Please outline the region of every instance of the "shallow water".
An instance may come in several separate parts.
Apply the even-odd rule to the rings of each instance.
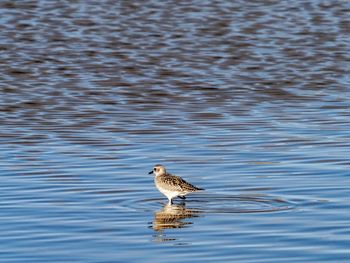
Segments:
[[[0,262],[185,262],[192,258],[202,262],[348,262],[350,255],[349,155],[350,151],[350,73],[350,4],[346,1],[269,1],[262,3],[254,1],[145,1],[1,1],[0,6],[0,93],[0,155],[1,161]],[[166,198],[157,191],[148,172],[156,162],[164,164],[170,172],[177,174],[206,191],[190,195],[184,203],[177,199],[174,206],[166,206]]]

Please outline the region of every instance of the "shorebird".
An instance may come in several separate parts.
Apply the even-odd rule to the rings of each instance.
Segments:
[[[154,181],[157,189],[167,197],[169,201],[168,204],[173,204],[173,198],[178,197],[185,200],[185,195],[192,192],[196,192],[204,189],[199,188],[194,186],[178,176],[172,175],[167,172],[164,166],[158,164],[154,166],[153,170],[148,173],[150,174],[154,173],[155,175]]]

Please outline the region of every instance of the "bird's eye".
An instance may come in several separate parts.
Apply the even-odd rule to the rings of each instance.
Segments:
[[[157,171],[156,167],[155,169],[154,167],[153,171]]]

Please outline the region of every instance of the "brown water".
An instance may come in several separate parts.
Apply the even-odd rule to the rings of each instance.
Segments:
[[[350,3],[345,1],[96,1],[4,1],[0,2],[0,173],[2,181],[0,188],[0,262],[186,262],[193,259],[204,262],[348,262],[350,258],[350,176],[350,125]],[[164,164],[171,171],[207,191],[189,196],[185,203],[178,199],[173,207],[165,206],[166,198],[155,189],[152,176],[147,173],[157,163]]]

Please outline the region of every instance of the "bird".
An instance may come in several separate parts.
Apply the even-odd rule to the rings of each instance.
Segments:
[[[167,197],[169,202],[168,203],[169,205],[173,204],[173,198],[178,197],[182,199],[186,199],[185,196],[189,193],[200,191],[205,189],[199,188],[185,181],[185,180],[178,176],[167,173],[166,168],[162,165],[158,164],[154,166],[153,170],[148,173],[151,174],[155,174],[154,181],[157,189]]]

